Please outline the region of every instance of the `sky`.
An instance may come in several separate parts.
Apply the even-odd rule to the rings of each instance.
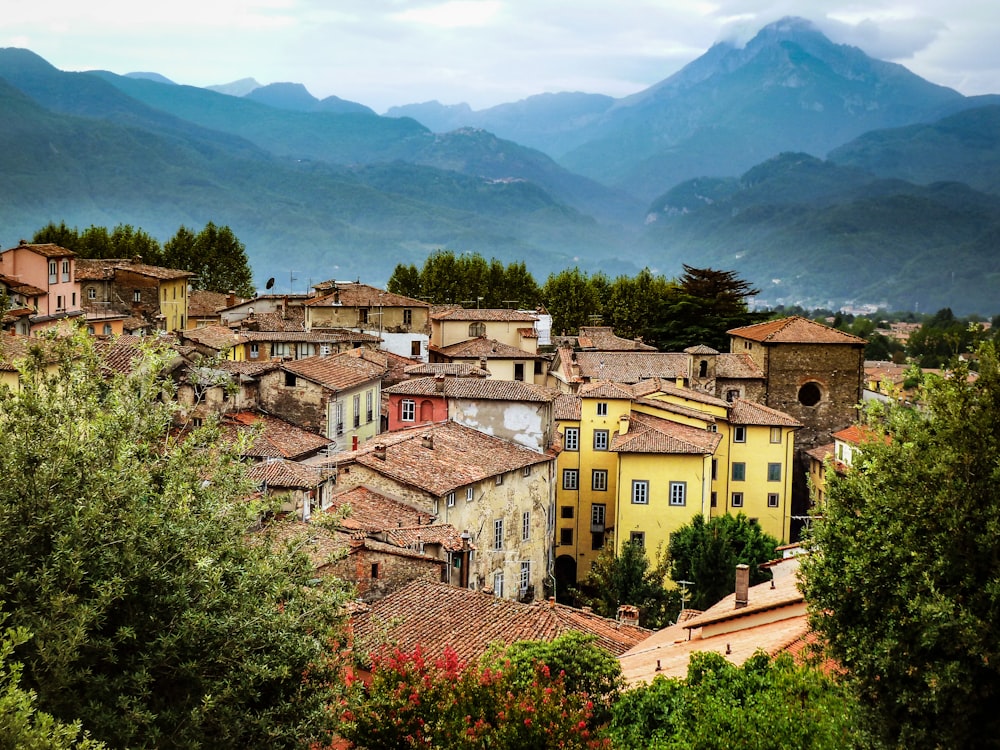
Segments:
[[[382,114],[391,106],[435,100],[445,104],[467,103],[476,110],[546,92],[574,91],[624,97],[665,79],[721,40],[745,41],[766,24],[792,14],[810,19],[835,42],[856,45],[872,56],[902,64],[920,76],[968,95],[1000,92],[1000,2],[993,0],[873,0],[846,3],[838,0],[399,0],[175,0],[154,3],[132,0],[0,0],[0,47],[25,47],[65,71],[101,69],[117,73],[156,72],[179,84],[206,86],[252,77],[261,83],[300,82],[318,99],[333,95],[367,105]]]

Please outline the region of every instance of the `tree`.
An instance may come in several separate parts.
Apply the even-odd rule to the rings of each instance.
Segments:
[[[592,316],[601,314],[601,299],[587,274],[574,267],[549,276],[541,292],[542,299],[552,318],[552,332],[557,335],[569,334],[574,336],[581,326],[593,324]]]
[[[232,291],[241,296],[250,297],[254,295],[253,277],[245,251],[245,245],[239,240],[228,226],[218,227],[210,222],[196,235],[184,225],[180,227],[175,235],[164,245],[163,262],[168,267],[192,272],[195,288],[205,290],[225,293]]]
[[[140,258],[146,263],[158,265],[163,261],[162,250],[158,241],[140,228],[136,228],[126,224],[119,224],[110,233],[106,228],[93,225],[82,232],[67,227],[63,221],[59,226],[51,223],[34,234],[33,243],[52,243],[73,251],[80,257],[90,259],[129,259]]]
[[[889,746],[915,748],[967,748],[995,746],[1000,732],[1000,570],[997,542],[1000,524],[1000,368],[993,344],[981,347],[979,378],[970,382],[968,366],[956,361],[946,378],[928,378],[921,387],[921,410],[909,409],[894,403],[871,407],[866,421],[872,437],[853,455],[852,467],[844,476],[828,473],[826,503],[813,523],[809,556],[803,561],[804,591],[813,626],[825,639],[831,656],[842,664],[871,727]]]
[[[619,605],[632,605],[639,607],[641,624],[646,627],[655,628],[668,624],[679,612],[679,605],[663,586],[670,566],[659,550],[655,562],[652,566],[641,543],[630,541],[623,544],[619,555],[615,556],[613,549],[607,548],[598,556],[586,580],[585,588],[594,594],[590,604],[599,615],[615,618]]]
[[[624,692],[615,705],[609,733],[616,747],[655,750],[686,748],[701,750],[728,750],[732,748],[799,748],[803,750],[837,750],[858,745],[861,738],[852,721],[855,707],[847,692],[830,677],[810,666],[798,665],[786,653],[773,659],[758,651],[740,667],[732,665],[720,654],[707,652],[692,655],[686,680],[656,677],[652,683]]]
[[[398,264],[391,275],[386,287],[387,291],[404,296],[415,298],[419,298],[423,293],[420,281],[420,272],[415,265]]]
[[[669,544],[670,574],[674,582],[689,581],[694,584],[690,591],[689,607],[703,610],[713,605],[735,590],[735,569],[737,564],[747,564],[750,569],[750,585],[770,580],[770,574],[759,567],[761,563],[773,559],[779,541],[763,532],[757,520],[749,518],[742,513],[736,516],[725,514],[706,521],[700,515],[671,535]]]
[[[330,645],[339,632],[340,593],[334,582],[316,582],[312,566],[301,553],[277,548],[269,527],[252,534],[264,509],[244,499],[255,489],[246,482],[244,468],[209,426],[180,441],[171,431],[172,406],[162,397],[170,382],[159,376],[170,354],[147,351],[128,375],[106,376],[89,337],[80,332],[66,339],[51,341],[49,354],[37,343],[22,366],[20,391],[0,391],[0,560],[0,600],[12,626],[33,633],[17,650],[25,685],[37,694],[39,709],[67,723],[78,719],[94,737],[116,747],[289,747],[326,731],[337,678]]]

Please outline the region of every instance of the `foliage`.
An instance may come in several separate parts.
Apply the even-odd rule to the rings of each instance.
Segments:
[[[597,636],[571,631],[550,641],[520,641],[500,650],[493,658],[499,661],[498,669],[506,662],[510,665],[512,684],[527,688],[537,677],[537,670],[542,665],[546,666],[551,674],[559,676],[567,692],[585,695],[594,703],[592,728],[610,721],[610,709],[624,684],[620,664],[616,658],[596,644]]]
[[[52,243],[73,251],[80,257],[90,259],[128,259],[141,258],[143,262],[154,265],[160,265],[163,261],[162,250],[158,241],[140,228],[136,228],[126,224],[119,224],[110,233],[105,227],[91,226],[81,232],[75,228],[71,229],[62,221],[58,226],[51,222],[35,233],[32,241],[36,243]]]
[[[180,443],[170,432],[172,408],[161,396],[167,383],[159,376],[168,355],[148,351],[127,375],[106,376],[87,335],[35,345],[21,372],[21,389],[0,393],[0,545],[0,598],[13,626],[34,634],[16,652],[24,667],[24,685],[37,693],[39,709],[67,722],[79,719],[91,735],[117,747],[291,747],[326,730],[336,677],[330,643],[339,632],[339,594],[332,583],[315,584],[311,563],[300,553],[275,549],[270,531],[251,535],[262,509],[246,501],[249,489],[243,466],[222,447],[214,430],[206,427]],[[42,344],[51,347],[52,367]]]
[[[747,564],[750,569],[750,584],[754,585],[770,579],[770,573],[760,569],[760,564],[772,559],[779,542],[762,530],[758,521],[741,513],[736,516],[727,514],[714,517],[707,522],[700,516],[695,516],[690,522],[671,534],[669,545],[670,575],[675,582],[693,581],[688,604],[691,608],[703,610],[713,605],[735,590],[735,569],[737,564]]]
[[[431,663],[418,647],[412,654],[398,651],[375,660],[370,684],[366,688],[356,682],[344,702],[340,733],[358,746],[372,750],[433,747],[454,749],[491,747],[502,748],[600,748],[608,746],[591,731],[592,704],[585,695],[569,691],[561,677],[544,665],[537,665],[533,679],[527,682],[520,680],[520,673],[507,662],[494,666],[462,663],[450,649],[443,657]]]
[[[616,618],[619,605],[632,605],[639,607],[640,623],[643,627],[656,628],[666,626],[679,613],[679,603],[674,595],[663,587],[669,571],[669,563],[661,550],[657,551],[655,562],[651,564],[641,543],[631,540],[623,544],[617,557],[609,546],[597,557],[584,585],[587,591],[593,592],[591,605],[596,613],[607,617]]]
[[[949,307],[940,310],[911,335],[908,344],[908,353],[922,368],[939,368],[954,357],[972,350],[984,339],[982,326],[970,321],[956,318]]]
[[[615,747],[657,750],[726,750],[732,748],[797,748],[801,750],[836,749],[855,746],[860,739],[852,723],[853,704],[846,692],[830,677],[809,666],[796,665],[790,656],[784,654],[772,659],[759,651],[741,667],[736,667],[714,652],[692,654],[686,681],[657,676],[652,683],[624,692],[615,706],[610,734]]]
[[[194,274],[192,281],[196,289],[225,293],[233,290],[238,296],[249,297],[254,295],[253,279],[244,244],[239,240],[228,226],[218,227],[209,221],[197,235],[183,225],[164,246],[164,264],[168,267],[189,271]]]
[[[576,335],[581,326],[592,325],[600,318],[603,302],[593,278],[575,266],[549,276],[541,292],[546,306],[552,317],[552,330],[555,335]]]
[[[829,645],[829,654],[844,666],[871,728],[891,746],[914,748],[969,748],[995,745],[1000,726],[1000,572],[997,541],[1000,530],[1000,500],[995,489],[1000,481],[1000,368],[993,344],[981,347],[979,379],[970,383],[967,365],[956,362],[947,377],[926,379],[921,389],[921,410],[910,410],[894,403],[872,408],[867,421],[874,437],[854,454],[851,471],[842,476],[828,472],[826,500],[822,516],[815,518],[810,546],[815,550],[802,564],[812,624]]]
[[[0,634],[0,747],[22,750],[101,750],[105,745],[81,735],[80,722],[65,724],[55,719],[50,715],[36,709],[36,695],[19,687],[23,665],[13,660],[14,649],[29,640],[30,636],[23,628],[14,629],[8,628]]]

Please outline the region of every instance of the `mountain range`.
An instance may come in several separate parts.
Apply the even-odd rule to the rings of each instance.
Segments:
[[[131,223],[165,240],[182,224],[199,229],[207,221],[228,225],[244,241],[257,278],[288,279],[288,290],[334,276],[383,283],[396,263],[417,263],[438,247],[525,262],[538,279],[572,265],[614,276],[647,267],[673,276],[684,264],[734,269],[762,290],[761,302],[837,307],[849,301],[928,311],[949,305],[958,313],[996,313],[1000,226],[1000,97],[967,97],[846,46],[836,45],[801,18],[765,26],[745,47],[720,42],[679,72],[644,91],[621,99],[586,93],[546,94],[484,110],[430,103],[401,106],[381,117],[365,106],[334,97],[318,100],[298,83],[259,84],[251,79],[207,89],[178,85],[154,73],[61,72],[27,49],[0,49],[0,240],[9,245],[51,221],[81,226]]]

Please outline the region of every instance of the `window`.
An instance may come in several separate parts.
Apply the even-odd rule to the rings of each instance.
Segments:
[[[419,357],[422,352],[422,348],[420,340],[411,341],[411,357]]]
[[[514,372],[513,377],[515,381],[524,381],[524,363],[514,363]]]
[[[133,302],[137,303],[141,302],[141,290],[137,289],[135,289],[133,293]]]
[[[524,511],[522,514],[522,520],[521,537],[522,541],[528,541],[530,538],[530,511]]]
[[[271,357],[283,357],[290,356],[290,345],[286,342],[275,342],[271,344]]]
[[[560,545],[565,546],[571,546],[573,543],[573,528],[560,528]]]
[[[801,387],[798,393],[798,400],[801,405],[811,407],[819,403],[822,398],[822,391],[816,382],[808,382]]]
[[[404,422],[415,422],[415,401],[411,399],[403,399],[400,404],[400,420]]]
[[[731,507],[738,508],[743,507],[744,499],[744,494],[741,492],[733,492],[731,496]]]
[[[162,298],[165,303],[167,299],[167,289],[163,287],[162,294]]]
[[[373,392],[370,390],[366,392],[366,422],[370,424],[373,420]]]
[[[781,463],[768,463],[767,477],[768,481],[781,481]]]
[[[284,371],[284,385],[287,387],[294,387],[296,384],[296,376],[293,372]]]
[[[717,492],[713,491],[711,492],[710,501],[711,507],[717,507]]]
[[[705,360],[701,360],[699,363],[699,378],[706,378],[708,371],[708,362]]]
[[[608,406],[607,402],[598,402],[596,406],[596,412],[597,416],[607,416],[608,412]]]
[[[334,413],[335,415],[334,420],[336,427],[336,433],[338,436],[343,434],[344,430],[343,403],[338,401],[334,405]]]
[[[379,574],[380,572],[380,563],[371,563],[371,579],[377,579],[381,576]]]
[[[592,490],[597,491],[607,491],[608,474],[608,470],[596,469],[592,471]]]
[[[503,549],[504,533],[504,523],[503,519],[496,519],[494,522],[494,533],[493,548],[497,550]]]
[[[454,507],[456,499],[455,492],[449,492],[446,497],[446,506],[449,508]]]
[[[474,488],[470,486],[466,490],[466,502],[472,502],[474,499]]]
[[[732,470],[731,477],[733,481],[745,481],[746,466],[744,462],[734,462],[732,465]]]
[[[746,426],[735,426],[734,429],[734,439],[733,437],[735,443],[746,443]]]
[[[440,509],[440,498],[433,498],[433,512],[435,516],[439,515]]]
[[[730,403],[731,403],[740,398],[740,391],[737,389],[730,389],[726,391],[726,396],[725,400]]]
[[[711,476],[712,480],[717,480],[717,473],[718,463],[717,459],[713,458],[711,466]]]
[[[597,551],[603,549],[604,543],[604,532],[593,532],[591,536],[592,536],[592,550]]]
[[[369,308],[359,308],[358,312],[359,316],[359,322],[362,324],[367,324],[369,321]]]
[[[495,572],[493,579],[493,587],[495,596],[503,598],[503,572]]]
[[[671,481],[669,487],[669,504],[672,506],[684,506],[686,503],[686,482],[680,481]]]
[[[95,329],[93,325],[89,325],[88,324],[87,329],[88,334],[95,334]]]
[[[57,262],[54,260],[50,260],[48,264],[48,284],[54,284],[58,282],[57,269]]]
[[[89,300],[95,300],[97,295],[95,287],[87,287],[87,296]]]
[[[630,534],[630,542],[638,545],[639,547],[644,549],[645,543],[645,533],[640,531],[631,531]]]
[[[560,507],[560,517],[564,519],[570,519],[574,518],[574,506],[570,505],[565,505]]]
[[[527,477],[531,475],[531,466],[529,465],[530,466],[525,466],[523,469],[523,477]]]
[[[775,508],[779,507],[779,493],[768,493],[767,498],[767,506],[770,508]]]
[[[782,431],[781,427],[770,427],[770,442],[774,444],[778,444],[782,442]]]
[[[64,295],[57,295],[56,312],[63,311],[65,308]]]
[[[498,486],[503,484],[503,476],[502,474],[498,474],[495,480],[495,484]]]
[[[72,292],[71,295],[71,304],[75,309],[77,303],[76,296],[76,292]]]
[[[609,434],[607,430],[595,430],[593,440],[593,450],[605,451],[608,450],[608,438]]]
[[[531,565],[530,561],[522,561],[520,564],[520,577],[519,586],[521,595],[525,594],[530,584],[530,573]]]
[[[563,469],[563,489],[568,490],[578,490],[579,470],[575,469]]]
[[[604,529],[606,518],[606,505],[602,503],[596,503],[591,505],[591,519],[592,531],[603,531]]]
[[[297,359],[300,359],[312,356],[316,353],[315,343],[300,343],[296,345],[296,351],[295,355]]]
[[[471,323],[469,327],[469,337],[471,338],[482,337],[486,335],[486,324],[481,322]]]
[[[251,343],[249,347],[249,355],[251,359],[255,359],[259,357],[259,343]]]
[[[361,409],[360,394],[354,394],[353,399],[353,427],[357,429],[360,425],[361,417],[360,413]]]
[[[403,309],[403,323],[406,327],[412,325],[412,309]]]
[[[649,484],[647,480],[632,480],[632,487],[631,502],[634,504],[648,504],[649,496]]]
[[[564,449],[568,451],[579,451],[579,428],[575,427],[567,427],[564,431]]]

